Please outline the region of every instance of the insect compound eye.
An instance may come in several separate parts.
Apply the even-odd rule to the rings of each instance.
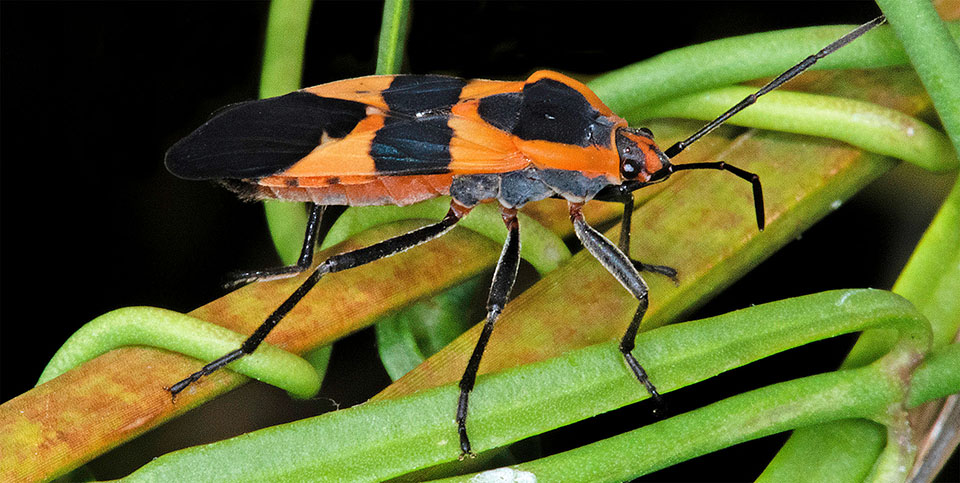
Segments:
[[[621,175],[626,179],[633,179],[637,177],[641,171],[641,167],[636,160],[622,155],[621,160]]]
[[[637,129],[640,133],[651,139],[655,138],[651,130],[645,127],[642,127]]]
[[[620,162],[620,168],[621,176],[625,179],[635,179],[641,175],[645,167],[645,154],[637,142],[628,135],[618,130],[616,137],[616,141]]]

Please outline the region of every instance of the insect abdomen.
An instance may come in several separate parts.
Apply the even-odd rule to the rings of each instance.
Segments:
[[[394,176],[378,177],[356,177],[352,179],[331,179],[291,178],[283,185],[270,185],[270,179],[263,180],[250,187],[258,192],[256,198],[273,198],[290,201],[302,201],[325,205],[347,205],[351,206],[392,205],[404,206],[435,197],[448,194],[453,175],[449,174]]]

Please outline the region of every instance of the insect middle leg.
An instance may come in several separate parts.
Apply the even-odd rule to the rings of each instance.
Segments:
[[[636,359],[631,352],[635,346],[635,339],[641,322],[648,307],[648,290],[645,282],[630,258],[600,233],[586,223],[581,210],[583,204],[569,203],[570,213],[576,234],[585,248],[640,302],[632,320],[619,345],[619,349],[638,381],[644,386],[651,396],[658,404],[662,404],[662,399],[656,388],[649,379],[646,372]]]
[[[309,216],[304,239],[299,258],[295,265],[248,271],[238,271],[228,274],[227,281],[224,285],[228,288],[255,281],[265,281],[294,276],[309,269],[312,264],[314,250],[317,243],[317,236],[326,205],[313,204]]]
[[[486,306],[487,316],[480,336],[459,384],[460,391],[456,415],[461,451],[461,458],[468,455],[473,455],[466,428],[469,393],[474,387],[481,358],[497,320],[504,307],[517,276],[520,258],[519,226],[516,209],[509,209],[501,206],[501,214],[508,231],[507,237],[494,273]]]
[[[445,234],[468,213],[469,209],[454,202],[446,215],[441,221],[383,241],[370,246],[332,256],[318,265],[307,279],[242,343],[241,347],[215,360],[168,389],[173,397],[195,381],[252,352],[260,345],[274,327],[293,309],[324,275],[341,271],[356,267],[402,252]]]

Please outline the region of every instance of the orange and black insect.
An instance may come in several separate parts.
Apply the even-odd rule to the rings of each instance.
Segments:
[[[538,71],[523,81],[466,80],[436,75],[369,76],[316,86],[278,97],[227,107],[168,151],[165,164],[172,173],[185,179],[216,180],[246,199],[275,199],[311,202],[312,208],[301,253],[297,265],[242,273],[239,281],[254,281],[293,275],[310,269],[320,221],[326,205],[405,205],[443,195],[452,196],[450,210],[441,221],[361,249],[336,255],[320,263],[299,288],[287,298],[237,350],[224,355],[169,389],[174,396],[196,380],[251,352],[323,276],[390,256],[445,234],[478,203],[498,202],[508,235],[494,273],[487,304],[487,320],[462,378],[456,416],[462,454],[471,453],[466,430],[467,407],[483,351],[515,281],[520,258],[518,209],[527,203],[555,196],[567,200],[575,233],[585,247],[640,303],[619,347],[632,372],[656,400],[660,395],[631,351],[649,300],[641,270],[676,277],[674,269],[632,261],[628,253],[633,190],[664,180],[676,171],[694,169],[726,170],[752,183],[758,227],[764,226],[762,190],[758,176],[721,162],[671,164],[672,157],[768,92],[812,66],[817,61],[884,21],[882,16],[858,28],[793,67],[682,142],[661,152],[648,129],[630,127],[582,83],[552,71]],[[580,208],[593,199],[625,204],[620,241],[616,245],[586,223]]]

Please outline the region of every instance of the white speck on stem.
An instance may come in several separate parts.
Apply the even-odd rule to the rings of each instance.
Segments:
[[[486,483],[498,483],[502,482],[525,483],[535,483],[537,479],[535,474],[530,472],[517,470],[510,468],[499,468],[476,474],[471,478],[471,482]]]

